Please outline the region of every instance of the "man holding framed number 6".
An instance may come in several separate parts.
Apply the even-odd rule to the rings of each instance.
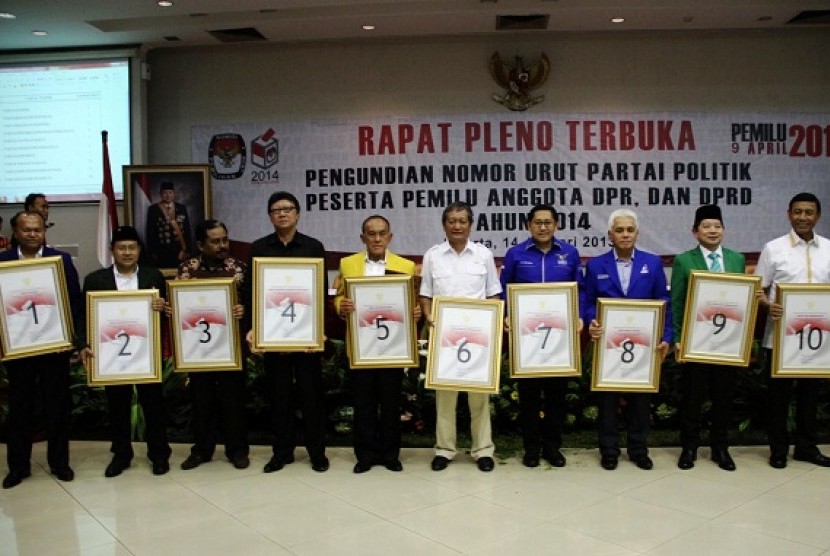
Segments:
[[[769,308],[769,314],[764,335],[765,369],[769,376],[768,387],[769,402],[768,431],[770,450],[769,465],[780,470],[786,467],[789,448],[789,436],[787,426],[792,389],[796,387],[796,425],[793,459],[812,463],[824,467],[830,467],[830,458],[822,454],[817,447],[817,420],[819,383],[814,379],[802,379],[771,377],[773,320],[781,318],[784,307],[775,299],[775,285],[779,283],[830,283],[830,240],[815,233],[814,229],[821,215],[821,203],[813,193],[799,193],[790,200],[787,213],[792,229],[788,234],[768,242],[763,248],[754,273],[760,277],[765,296],[761,302]]]

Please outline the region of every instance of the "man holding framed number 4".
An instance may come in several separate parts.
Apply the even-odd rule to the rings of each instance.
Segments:
[[[696,461],[702,420],[701,408],[707,388],[712,399],[709,438],[711,449],[711,459],[723,470],[734,471],[736,466],[728,451],[728,432],[731,421],[733,397],[736,378],[736,369],[722,365],[687,362],[682,364],[682,385],[680,434],[681,452],[677,466],[683,470],[691,469]],[[704,205],[696,210],[692,232],[699,245],[675,257],[671,279],[671,289],[674,341],[679,351],[690,274],[692,270],[704,270],[714,272],[744,273],[745,269],[745,256],[722,246],[724,230],[721,208],[715,205]],[[714,315],[712,323],[716,329],[716,335],[723,326]]]

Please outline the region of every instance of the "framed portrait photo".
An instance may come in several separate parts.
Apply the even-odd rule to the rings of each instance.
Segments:
[[[389,275],[385,276],[346,278],[345,286],[348,298],[354,302],[355,310],[347,316],[348,327],[347,350],[352,368],[394,368],[417,367],[419,363],[415,325],[412,315],[414,304],[413,276],[404,275]]]
[[[478,300],[437,296],[432,302],[432,319],[435,324],[429,343],[425,388],[488,393],[497,394],[499,385],[503,320],[503,301],[494,299]]]
[[[254,257],[253,263],[254,298],[253,303],[253,347],[258,350],[282,352],[301,351],[322,351],[324,347],[324,335],[323,331],[325,294],[324,287],[324,260],[315,258],[286,258]]]
[[[124,201],[125,223],[136,228],[151,265],[161,269],[165,276],[175,276],[175,271],[180,262],[196,254],[194,231],[196,224],[212,216],[210,171],[208,165],[132,165],[123,167]]]
[[[151,383],[162,382],[160,327],[159,312],[152,309],[153,302],[159,295],[157,290],[132,290],[128,291],[97,291],[87,292],[87,339],[94,356],[88,360],[88,385],[109,385]]]
[[[579,343],[578,287],[576,281],[532,284],[508,284],[507,289],[510,330],[509,334],[510,350],[510,376],[516,378],[581,376],[581,362]]]
[[[783,316],[774,322],[771,374],[773,378],[826,378],[830,377],[830,284],[776,284],[776,299],[783,307]]]
[[[172,280],[168,282],[168,297],[172,310],[171,328],[173,335],[174,358],[176,370],[180,372],[242,371],[242,354],[240,338],[239,322],[233,315],[233,307],[237,304],[236,281],[232,278]]]
[[[691,271],[689,280],[679,351],[676,356],[679,362],[702,362],[745,367],[749,365],[758,306],[756,293],[760,287],[760,276],[703,271]]]
[[[594,343],[591,391],[647,392],[657,392],[659,388],[661,361],[656,349],[660,343],[663,333],[665,313],[665,302],[646,300],[626,300],[614,298],[599,298],[597,304],[597,319],[603,327],[602,337]]]
[[[73,349],[73,327],[62,258],[58,256],[0,262],[0,329],[0,360],[7,360]]]

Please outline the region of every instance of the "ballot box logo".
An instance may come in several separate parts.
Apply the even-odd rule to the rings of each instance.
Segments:
[[[212,177],[219,180],[239,179],[244,173],[246,162],[246,142],[241,135],[235,133],[215,134],[211,139],[209,146],[208,158]]]
[[[277,164],[279,159],[279,142],[276,136],[276,132],[273,128],[269,128],[263,133],[252,141],[250,149],[251,155],[251,163],[255,166],[264,170],[268,170]]]

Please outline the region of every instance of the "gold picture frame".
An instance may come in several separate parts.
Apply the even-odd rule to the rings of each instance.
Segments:
[[[319,258],[255,257],[253,261],[253,277],[254,289],[252,338],[254,350],[279,352],[324,351],[324,306],[327,293],[324,289],[324,260]]]
[[[783,306],[783,314],[781,318],[774,321],[771,372],[772,378],[830,378],[830,299],[830,284],[789,284],[776,284],[776,301]]]
[[[743,367],[749,366],[758,307],[757,292],[760,288],[761,278],[757,276],[695,270],[690,273],[680,343],[680,351],[676,354],[677,362],[694,362]]]
[[[92,386],[159,383],[162,379],[160,319],[159,312],[152,309],[153,301],[159,298],[159,291],[145,290],[111,291],[91,291],[86,293],[87,340],[94,356],[89,358],[87,372],[88,384]]]
[[[4,361],[43,354],[71,350],[73,346],[73,325],[63,262],[60,255],[33,259],[7,261],[0,263],[0,338],[0,360]]]
[[[581,357],[579,346],[578,286],[576,282],[507,284],[507,294],[510,329],[509,336],[510,378],[559,377],[576,377],[581,375]]]
[[[197,223],[212,217],[212,203],[210,167],[205,165],[181,164],[183,165],[131,165],[123,167],[124,203],[125,224],[135,227],[144,246],[150,264],[160,269],[166,277],[175,276],[178,264],[163,255],[163,251],[157,243],[162,240],[153,232],[156,219],[152,216],[158,212],[156,208],[161,198],[160,188],[163,183],[169,182],[174,185],[176,212],[182,226],[183,239],[187,245],[188,256],[197,255],[194,237],[195,227]]]
[[[504,301],[492,299],[479,300],[438,296],[432,302],[432,320],[434,324],[429,344],[425,387],[430,389],[479,392],[494,394],[498,392],[500,377]]]
[[[415,300],[412,275],[387,275],[381,276],[345,278],[346,295],[354,303],[355,309],[347,318],[347,352],[351,367],[356,369],[391,368],[399,369],[419,366],[416,325],[412,316]]]
[[[591,391],[604,391],[656,393],[659,389],[661,366],[662,362],[656,351],[657,346],[661,343],[664,329],[665,302],[652,300],[625,300],[617,298],[598,298],[597,303],[597,319],[603,328],[601,339],[594,341]]]
[[[242,371],[243,365],[239,320],[234,318],[233,307],[238,304],[236,282],[232,277],[216,278],[173,280],[167,282],[168,296],[172,311],[171,326],[175,367],[178,372]]]

